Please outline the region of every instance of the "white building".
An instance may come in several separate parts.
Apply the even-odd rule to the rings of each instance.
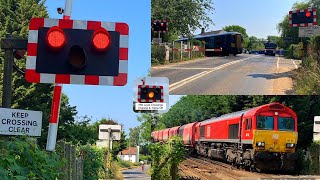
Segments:
[[[135,162],[139,162],[139,146],[135,147],[129,147],[125,149],[120,152],[119,152],[118,156],[121,160],[133,162],[133,163]]]

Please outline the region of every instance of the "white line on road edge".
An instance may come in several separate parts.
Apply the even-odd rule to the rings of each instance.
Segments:
[[[293,59],[291,59],[296,69],[298,69],[298,67]]]
[[[279,70],[279,63],[280,59],[278,55],[277,63],[277,67]]]
[[[250,59],[252,57],[248,58],[247,58],[231,62],[224,64],[214,68],[211,68],[211,70],[202,72],[193,76],[187,78],[177,82],[170,85],[169,88],[170,89],[169,92],[170,92],[182,86],[191,82],[215,71],[231,65],[234,64]]]

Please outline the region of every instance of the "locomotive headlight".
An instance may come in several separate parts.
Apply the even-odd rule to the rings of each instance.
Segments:
[[[264,147],[265,145],[265,143],[263,142],[258,142],[255,144],[259,147]]]
[[[286,146],[286,148],[291,148],[295,147],[295,144],[291,143],[287,143]]]

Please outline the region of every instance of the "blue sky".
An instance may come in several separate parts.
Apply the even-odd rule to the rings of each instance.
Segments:
[[[304,0],[299,1],[295,0],[269,0],[265,1],[261,0],[213,0],[215,9],[210,16],[216,26],[210,26],[209,31],[214,30],[219,30],[228,25],[239,25],[247,29],[247,34],[250,36],[255,36],[260,38],[264,38],[270,35],[279,35],[276,27],[277,25],[291,9],[292,5],[296,2],[300,2]],[[198,33],[201,31],[195,31]]]
[[[71,19],[84,20],[91,20],[111,22],[124,22],[128,24],[130,29],[129,36],[129,77],[127,85],[123,87],[101,86],[66,85],[63,86],[63,91],[69,98],[70,104],[77,107],[79,115],[85,115],[92,116],[94,120],[98,120],[104,117],[114,119],[123,124],[127,132],[129,127],[134,127],[138,125],[137,114],[132,111],[133,92],[133,83],[135,78],[145,76],[147,75],[150,67],[150,58],[151,54],[150,41],[150,24],[151,4],[150,0],[142,0],[136,1],[120,0],[104,1],[106,0],[83,1],[73,0]],[[46,5],[50,18],[61,18],[63,17],[56,12],[57,7],[64,7],[64,0],[47,0]]]

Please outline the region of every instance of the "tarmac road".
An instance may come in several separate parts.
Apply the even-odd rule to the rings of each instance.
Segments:
[[[301,62],[297,60],[285,59],[283,57],[245,54],[241,54],[237,56],[213,57],[204,58],[199,60],[190,61],[174,64],[152,67],[151,73],[153,77],[168,77],[170,81],[170,94],[173,95],[280,95],[293,94],[292,88],[293,84],[291,76],[294,69],[298,68]]]

